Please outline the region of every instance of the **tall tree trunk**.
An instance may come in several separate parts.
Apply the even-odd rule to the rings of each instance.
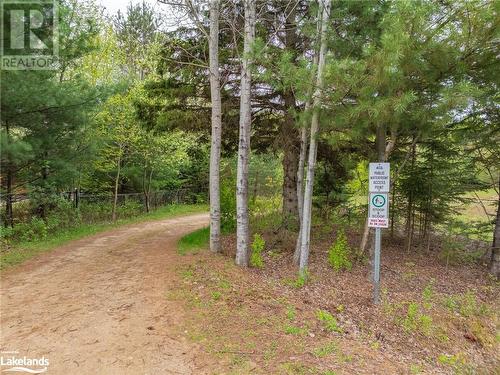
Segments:
[[[282,162],[283,170],[282,208],[282,227],[286,229],[296,229],[298,224],[298,204],[297,187],[298,153],[298,134],[294,124],[293,111],[295,104],[295,99],[292,92],[286,91],[284,97],[286,112],[284,122],[281,131],[281,136],[283,143],[283,149],[284,153]]]
[[[44,152],[43,155],[44,162],[42,168],[41,167],[42,185],[42,195],[41,202],[37,208],[38,214],[39,217],[44,220],[46,219],[47,211],[47,200],[46,200],[48,193],[49,195],[47,184],[48,175],[49,173],[47,161],[46,161],[48,157],[48,152]]]
[[[394,149],[397,138],[397,133],[395,129],[391,129],[391,136],[390,140],[386,143],[386,134],[387,130],[385,126],[381,127],[377,127],[376,140],[377,157],[380,162],[387,162],[391,153]],[[362,239],[360,244],[359,253],[360,258],[364,253],[366,249],[371,231],[368,225],[368,218],[365,222]],[[391,179],[391,188],[395,183],[396,179],[395,177]],[[391,218],[391,237],[393,234],[393,221]],[[402,165],[404,167],[404,161]],[[380,137],[383,135],[383,138]],[[393,198],[394,200],[394,193]]]
[[[299,162],[297,174],[297,193],[298,201],[299,225],[299,233],[297,238],[295,250],[294,254],[293,259],[294,264],[299,265],[301,244],[302,228],[303,207],[304,195],[304,175],[305,159],[307,147],[307,134],[308,126],[302,126],[301,131],[300,149]],[[306,112],[310,109],[310,101],[306,102],[305,110]]]
[[[116,221],[116,212],[117,208],[118,192],[119,184],[121,168],[121,156],[118,157],[117,166],[117,170],[115,178],[114,195],[112,210],[112,222]]]
[[[386,161],[391,151],[386,152],[388,147],[386,147],[386,127],[383,125],[378,125],[376,129],[376,141],[377,159],[380,161]],[[362,237],[358,254],[360,259],[363,255],[369,242],[370,234],[372,231],[368,224],[368,218],[365,222]],[[374,250],[371,246],[369,249],[370,261],[370,266],[373,259],[373,250]],[[369,268],[372,269],[372,267]]]
[[[406,235],[407,233],[406,242],[406,250],[409,254],[412,244],[414,224],[414,212],[413,189],[411,189],[410,192],[407,209],[406,228]],[[413,142],[411,152],[411,159],[412,171],[415,165],[416,151],[416,144]]]
[[[499,193],[497,210],[495,225],[492,248],[491,256],[490,269],[491,273],[500,279],[500,195]],[[500,176],[499,178],[498,184],[499,186],[499,191],[500,193]]]
[[[13,190],[12,192],[13,179],[13,175],[11,162],[9,153],[7,153],[7,163],[6,170],[7,168],[6,195],[5,217],[6,219],[4,225],[5,227],[9,226],[13,227],[13,207],[12,198]],[[10,143],[10,129],[9,125],[6,120],[5,124],[6,130],[6,139],[7,143]]]
[[[8,226],[13,227],[13,207],[12,198],[13,191],[12,193],[13,177],[12,170],[10,165],[8,165],[7,168],[7,178],[6,185],[7,183],[6,196],[6,220],[4,224],[5,228],[6,227]]]
[[[239,139],[237,173],[236,199],[237,211],[237,245],[235,263],[241,266],[247,266],[249,255],[249,225],[248,202],[248,176],[250,149],[251,115],[251,61],[250,59],[251,47],[254,42],[255,34],[255,15],[256,9],[255,0],[244,0],[245,14],[244,41],[244,52],[242,60],[241,79],[241,88],[239,130]]]
[[[219,22],[219,0],[210,0],[210,24],[209,47],[210,83],[212,111],[211,118],[211,132],[210,169],[209,174],[210,184],[210,250],[214,252],[219,252],[221,248],[220,243],[221,218],[220,205],[220,168],[222,123],[220,82],[218,48]]]
[[[303,125],[300,132],[300,150],[298,167],[297,174],[297,190],[298,208],[299,218],[302,218],[303,213],[304,179],[304,173],[305,161],[307,146],[307,133],[308,127]],[[307,102],[305,108],[306,113],[310,108],[310,102]]]
[[[298,202],[299,224],[299,233],[297,239],[293,260],[294,264],[299,265],[301,250],[302,226],[304,195],[304,179],[305,163],[308,143],[307,140],[307,136],[309,127],[307,121],[303,121],[300,133],[300,151],[297,175],[297,192]],[[310,111],[312,104],[313,85],[311,85],[308,94],[304,109],[304,113],[308,113]],[[313,62],[312,66],[315,67],[318,65],[318,60],[319,52],[315,51],[312,62]],[[311,77],[311,81],[314,81],[315,75],[315,70],[313,69]],[[318,21],[317,29],[319,35],[320,31],[320,23]],[[318,10],[318,20],[321,16],[321,10]]]
[[[319,131],[319,125],[320,105],[324,82],[323,75],[327,50],[327,40],[326,36],[327,28],[327,24],[330,8],[330,0],[322,0],[321,3],[322,10],[320,35],[321,41],[318,62],[318,66],[315,92],[313,98],[313,114],[311,122],[310,141],[307,170],[304,195],[301,237],[301,246],[299,266],[300,273],[304,275],[307,269],[309,252],[310,235],[312,211],[312,204],[314,177],[317,149],[317,138]]]
[[[282,227],[286,229],[297,229],[299,221],[299,217],[297,187],[298,153],[299,145],[299,135],[295,125],[294,112],[296,102],[294,94],[291,88],[286,87],[283,93],[283,97],[285,106],[285,115],[283,125],[281,128],[281,137],[283,144],[283,175],[282,208]],[[284,22],[285,40],[285,49],[293,55],[294,62],[296,55],[296,26],[295,19],[296,15],[295,10],[297,4],[290,4],[291,10],[286,9],[286,21]]]
[[[390,234],[391,240],[394,236],[394,229],[395,211],[397,211],[393,208],[391,210],[391,219]],[[396,198],[396,184],[397,183],[393,182],[391,188],[392,188],[391,199],[392,205],[395,206]]]

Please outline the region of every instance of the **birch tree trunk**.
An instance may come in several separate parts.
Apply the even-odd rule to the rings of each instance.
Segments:
[[[221,122],[221,104],[220,81],[218,53],[219,17],[219,0],[210,0],[210,23],[209,46],[209,58],[210,82],[212,113],[211,114],[211,140],[209,181],[210,185],[210,250],[214,252],[220,252],[220,247],[221,214],[220,209],[220,172],[221,138],[222,123]]]
[[[236,202],[237,208],[237,245],[235,263],[241,266],[247,266],[249,255],[249,225],[248,202],[248,177],[250,146],[251,116],[251,73],[250,66],[251,62],[250,57],[251,47],[254,41],[255,35],[255,15],[256,11],[255,0],[244,0],[245,15],[244,38],[244,52],[242,60],[241,79],[240,109],[239,132],[239,140],[237,170]]]
[[[305,159],[307,147],[307,133],[308,127],[304,125],[301,130],[300,145],[300,149],[299,162],[297,174],[297,193],[298,201],[299,223],[299,231],[296,243],[296,246],[294,254],[293,259],[294,264],[299,265],[301,244],[302,230],[303,205],[304,197],[304,175]],[[305,107],[306,113],[310,106],[310,102],[308,101]]]
[[[299,223],[299,232],[296,243],[296,246],[293,258],[294,264],[299,265],[301,249],[302,226],[304,195],[304,175],[305,161],[308,142],[307,141],[307,135],[308,127],[305,120],[301,127],[299,163],[297,173],[297,191],[298,201]],[[307,114],[311,107],[311,98],[313,90],[313,86],[308,94],[308,98],[304,110]],[[313,67],[318,66],[318,53],[315,53],[313,57]],[[318,11],[318,19],[322,14]],[[314,78],[314,69],[313,72],[312,81]]]
[[[319,130],[319,114],[323,85],[323,74],[327,49],[327,39],[326,35],[328,18],[330,9],[330,0],[322,0],[321,3],[322,10],[320,36],[321,40],[320,49],[318,59],[318,66],[316,82],[316,86],[313,98],[313,114],[311,124],[309,152],[304,195],[302,223],[301,228],[301,246],[299,266],[300,273],[305,274],[308,263],[310,235],[312,207],[312,203],[314,176],[317,148],[317,137]]]

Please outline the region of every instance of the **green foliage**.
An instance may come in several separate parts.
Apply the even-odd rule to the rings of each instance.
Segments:
[[[5,243],[14,245],[20,242],[26,242],[43,240],[49,236],[66,229],[77,226],[82,222],[80,211],[75,209],[70,202],[53,196],[50,200],[51,204],[50,211],[46,211],[46,219],[44,219],[34,216],[28,221],[19,223],[12,228],[3,228],[0,233],[0,240]],[[38,204],[41,204],[38,199]],[[48,199],[45,203],[49,202]]]
[[[253,241],[251,245],[251,250],[252,250],[250,258],[250,264],[252,267],[261,268],[265,265],[263,260],[262,253],[265,247],[265,241],[260,234],[256,233],[254,237]]]
[[[468,290],[466,293],[455,295],[446,296],[443,301],[443,303],[449,310],[453,312],[458,313],[464,317],[468,318],[476,316],[480,316],[488,314],[489,310],[486,304],[480,302],[472,291]]]
[[[189,252],[192,252],[204,248],[206,248],[209,242],[210,228],[205,228],[199,229],[184,236],[178,241],[178,249],[179,253],[183,255]]]
[[[10,248],[0,254],[0,269],[2,269],[18,264],[40,253],[51,250],[68,242],[74,240],[125,224],[139,222],[147,220],[157,220],[178,215],[206,211],[207,207],[198,205],[169,205],[147,214],[143,214],[136,216],[130,216],[120,219],[114,223],[110,223],[108,219],[100,222],[92,221],[89,224],[84,221],[72,227],[64,228],[59,227],[46,235],[45,238],[41,238],[47,230],[47,226],[40,219],[35,218],[36,223],[33,228],[29,227],[30,223],[17,225],[12,229],[1,229],[0,234],[8,236]],[[2,242],[5,242],[6,238],[1,238]]]
[[[420,312],[420,308],[418,303],[414,302],[410,302],[407,307],[407,312],[401,323],[403,327],[406,332],[413,332],[418,331],[422,333],[427,336],[431,335],[432,327],[432,318],[429,316]]]
[[[332,341],[314,349],[313,353],[316,357],[321,358],[325,357],[331,354],[336,352],[338,350],[337,343],[333,341]]]
[[[454,373],[459,374],[470,374],[474,373],[472,366],[467,363],[466,357],[464,353],[458,353],[453,355],[444,354],[440,354],[437,359],[438,363],[445,366],[450,367]]]
[[[435,280],[431,278],[431,281],[427,284],[422,293],[422,298],[424,307],[428,309],[431,307],[433,301],[434,295],[434,288],[433,288]]]
[[[227,172],[228,173],[221,178],[220,187],[220,197],[221,219],[221,229],[223,233],[233,233],[236,229],[236,193],[235,189],[236,185],[236,180],[232,172],[231,172],[226,169]]]
[[[294,306],[292,305],[288,305],[290,306],[287,306],[286,316],[288,320],[293,321],[295,319],[296,315],[296,310]]]
[[[337,235],[336,239],[334,243],[330,248],[328,252],[328,260],[332,268],[337,272],[344,269],[350,270],[352,266],[350,259],[349,260],[351,251],[344,231],[345,230],[339,229]]]
[[[343,331],[341,327],[339,325],[336,319],[332,314],[325,310],[317,310],[316,312],[316,316],[318,320],[322,322],[324,327],[327,331],[332,332],[342,333]]]
[[[301,272],[297,275],[296,279],[289,280],[288,279],[287,284],[292,286],[296,288],[301,288],[305,286],[309,279],[309,271],[306,269],[305,271]]]
[[[295,335],[303,335],[307,333],[307,332],[308,331],[303,328],[288,324],[286,324],[284,330],[286,334]]]
[[[222,297],[222,293],[219,291],[213,291],[211,294],[212,300],[217,301]]]

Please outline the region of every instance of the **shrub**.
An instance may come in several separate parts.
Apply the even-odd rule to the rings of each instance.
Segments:
[[[262,237],[262,236],[258,234],[254,234],[254,239],[251,245],[252,252],[251,255],[250,260],[250,264],[252,267],[261,268],[265,265],[264,264],[262,256],[262,251],[264,250],[265,246],[265,241]]]
[[[130,200],[126,201],[122,204],[117,206],[117,216],[120,218],[128,218],[139,215],[143,212],[143,204],[137,201],[133,200]]]
[[[334,243],[330,248],[328,252],[328,260],[331,266],[335,271],[339,271],[345,269],[349,270],[352,268],[352,264],[349,258],[351,250],[350,250],[344,230],[339,230],[336,239]]]
[[[61,229],[74,227],[81,224],[81,218],[80,211],[74,208],[71,202],[64,199],[59,199],[55,204],[54,208],[50,212],[46,219],[47,225],[49,232],[55,232]]]
[[[33,217],[28,223],[21,223],[14,226],[12,233],[12,238],[17,241],[25,242],[42,239],[46,237],[48,232],[47,225],[43,219],[37,217]]]
[[[9,227],[5,227],[2,225],[0,225],[0,244],[3,246],[9,243],[11,240],[13,236],[14,231],[13,228]]]
[[[336,319],[332,314],[325,310],[318,310],[317,309],[316,314],[317,319],[321,321],[324,325],[324,327],[327,331],[332,332],[337,332],[341,334],[342,330],[338,323]]]
[[[427,284],[422,293],[423,304],[426,309],[430,308],[432,304],[432,302],[434,295],[434,284],[435,280],[431,279],[429,283]]]
[[[420,311],[419,304],[415,302],[410,302],[408,306],[406,315],[402,321],[402,326],[406,332],[411,332],[418,331],[425,335],[425,336],[429,336],[432,332],[432,318],[425,314],[421,314]]]
[[[485,304],[480,302],[472,291],[468,290],[465,294],[453,295],[445,297],[444,301],[444,305],[452,311],[458,313],[464,317],[468,318],[474,316],[479,316],[488,314],[488,308]]]

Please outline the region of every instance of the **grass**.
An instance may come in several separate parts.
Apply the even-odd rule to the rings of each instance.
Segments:
[[[1,252],[0,259],[0,269],[3,270],[23,262],[37,255],[51,250],[67,243],[71,241],[80,239],[89,236],[124,225],[157,220],[193,213],[202,212],[207,210],[206,205],[170,205],[158,209],[152,212],[125,219],[121,219],[114,222],[109,222],[90,224],[85,224],[72,228],[67,229],[41,240],[13,244],[11,249]]]
[[[178,250],[180,254],[184,255],[190,252],[194,252],[203,248],[206,248],[209,242],[209,228],[207,227],[195,231],[188,234],[182,237],[178,242]]]

